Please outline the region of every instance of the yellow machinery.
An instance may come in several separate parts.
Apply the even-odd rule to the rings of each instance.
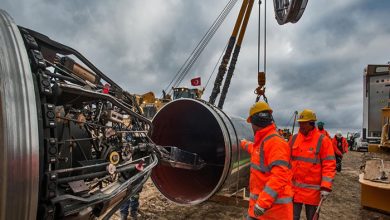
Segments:
[[[144,116],[150,119],[155,115],[160,108],[170,101],[171,101],[170,97],[165,96],[163,99],[160,99],[156,98],[154,93],[153,92],[149,92],[142,95],[137,95],[137,100],[142,110]]]
[[[384,108],[382,108],[382,125],[381,142],[380,147],[385,148],[390,148],[390,139],[389,141],[390,133],[390,108],[388,107]],[[389,99],[388,101],[390,101]]]
[[[375,159],[367,161],[365,166],[365,172],[359,176],[359,180],[361,184],[361,203],[363,207],[367,207],[390,213],[390,204],[389,200],[390,196],[390,181],[389,177],[390,169],[390,162],[380,156],[378,157],[382,159]],[[390,108],[387,107],[382,109],[382,129],[381,140],[379,144],[368,144],[369,152],[381,154],[390,154],[389,125],[390,115]]]
[[[169,95],[165,94],[162,99],[156,98],[154,93],[152,92],[148,92],[142,95],[136,95],[137,101],[139,105],[142,110],[144,116],[150,119],[153,118],[157,111],[167,103],[173,100],[172,99]],[[204,87],[203,89],[193,88],[180,87],[176,88],[172,88],[173,90],[173,99],[186,98],[200,99],[204,91]]]
[[[388,83],[390,79],[390,65],[368,65],[364,78],[365,79],[364,100],[364,110],[363,137],[368,143],[368,150],[370,154],[374,154],[373,159],[365,161],[365,166],[364,173],[359,175],[359,181],[361,184],[361,206],[371,208],[385,212],[390,213],[390,147],[390,106],[390,100],[388,95],[390,95],[389,85]],[[378,96],[384,92],[385,96]],[[373,111],[375,115],[370,115]],[[378,103],[383,106],[378,106]]]

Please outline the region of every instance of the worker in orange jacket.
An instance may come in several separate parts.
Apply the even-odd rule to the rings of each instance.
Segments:
[[[277,220],[281,219],[292,220],[293,216],[293,209],[292,200],[293,195],[291,179],[292,177],[292,172],[290,168],[290,158],[291,154],[290,149],[286,141],[278,135],[272,116],[272,110],[266,102],[257,102],[250,108],[249,115],[246,122],[251,123],[255,135],[254,142],[243,140],[241,142],[241,147],[250,153],[250,162],[251,160],[249,187],[250,193],[250,199],[247,219],[265,219],[269,220],[273,219]]]
[[[330,139],[321,134],[315,126],[316,116],[314,112],[309,109],[305,109],[300,113],[298,121],[300,126],[298,134],[296,134],[290,139],[289,144],[292,149],[292,156],[291,160],[293,173],[293,178],[292,180],[294,192],[293,209],[294,207],[294,220],[300,219],[300,215],[303,205],[305,205],[306,215],[307,219],[312,219],[319,204],[321,198],[326,199],[332,190],[332,185],[335,174],[336,163],[332,143]]]
[[[325,123],[321,121],[320,120],[317,124],[318,129],[320,133],[325,135],[330,139],[332,139],[328,132],[327,132],[324,128]]]
[[[336,161],[336,168],[337,172],[341,172],[342,168],[342,162],[343,154],[344,154],[348,152],[348,144],[345,138],[342,136],[341,131],[337,131],[333,139],[332,140],[333,148],[335,153]]]

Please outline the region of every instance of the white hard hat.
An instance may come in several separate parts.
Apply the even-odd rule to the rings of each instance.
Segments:
[[[337,131],[336,134],[337,137],[341,137],[342,135],[341,131]]]

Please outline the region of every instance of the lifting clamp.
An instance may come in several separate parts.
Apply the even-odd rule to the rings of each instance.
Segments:
[[[258,72],[258,86],[254,91],[254,92],[257,96],[256,98],[256,102],[258,102],[263,95],[263,97],[264,101],[268,103],[267,97],[265,95],[265,87],[266,79],[265,72]]]

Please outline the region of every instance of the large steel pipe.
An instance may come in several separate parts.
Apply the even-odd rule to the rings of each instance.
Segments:
[[[18,28],[10,16],[4,11],[0,9],[0,219],[35,219],[37,211],[39,175],[39,144],[38,121],[37,105],[35,96],[33,76],[31,72],[29,60],[23,40]]]
[[[208,164],[200,170],[189,170],[159,165],[152,171],[152,179],[155,185],[164,196],[175,203],[186,205],[191,205],[200,203],[208,199],[220,190],[223,190],[229,193],[242,187],[243,184],[248,184],[249,164],[249,154],[240,150],[239,140],[245,138],[249,140],[253,140],[253,132],[249,125],[244,119],[235,117],[229,117],[221,110],[203,101],[192,99],[178,99],[167,104],[157,113],[153,119],[153,127],[152,138],[155,143],[165,146],[169,145],[179,147],[184,150],[196,153]]]

